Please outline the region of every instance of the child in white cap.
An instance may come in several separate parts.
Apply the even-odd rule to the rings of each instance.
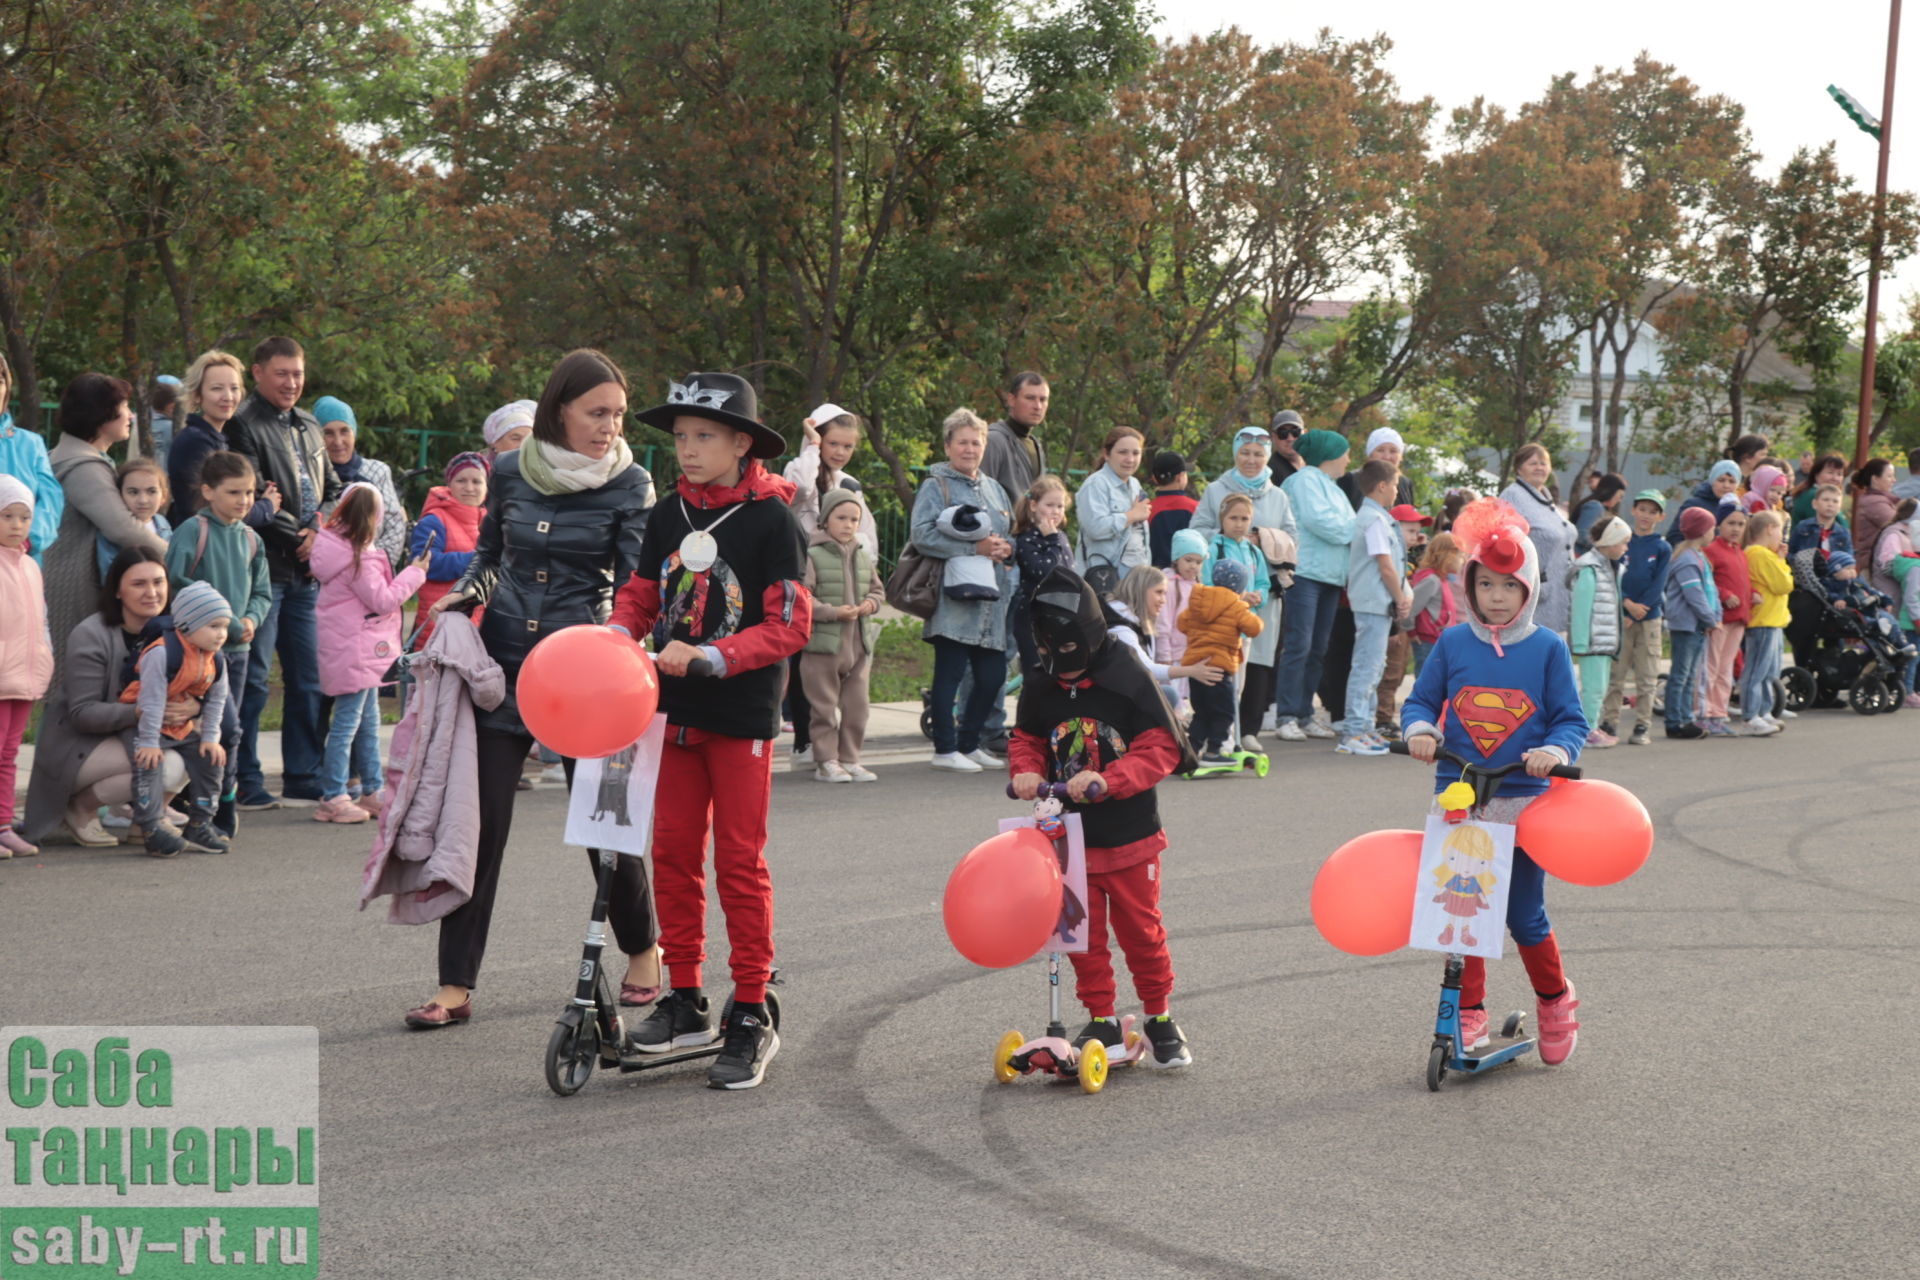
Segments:
[[[13,831],[17,755],[33,704],[45,695],[55,667],[47,626],[43,579],[28,547],[36,502],[32,491],[17,478],[0,473],[0,859],[37,853],[38,848]]]

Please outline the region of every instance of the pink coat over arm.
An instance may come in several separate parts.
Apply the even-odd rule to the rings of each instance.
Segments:
[[[321,584],[316,605],[320,688],[328,696],[343,696],[376,687],[401,651],[403,607],[425,581],[425,569],[410,565],[396,576],[377,545],[363,548],[356,571],[352,547],[338,531],[327,527],[316,535],[309,566]]]
[[[475,708],[494,710],[505,697],[505,674],[487,652],[470,618],[450,611],[440,618],[424,651],[411,660],[416,689],[393,739],[386,775],[387,800],[363,877],[361,910],[376,896],[392,895],[388,919],[398,924],[422,924],[445,917],[470,899],[477,861],[480,795]]]

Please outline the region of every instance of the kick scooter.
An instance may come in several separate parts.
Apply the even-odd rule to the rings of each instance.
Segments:
[[[1120,1021],[1123,1048],[1116,1054],[1098,1040],[1090,1039],[1077,1047],[1069,1041],[1061,1016],[1060,985],[1061,952],[1048,951],[1049,1019],[1045,1035],[1029,1041],[1017,1030],[1006,1032],[994,1051],[994,1079],[1006,1084],[1018,1076],[1040,1072],[1065,1080],[1076,1080],[1085,1093],[1094,1094],[1103,1089],[1111,1068],[1136,1063],[1149,1051],[1144,1033],[1135,1027],[1136,1015],[1126,1014]],[[1060,805],[1069,795],[1066,783],[1043,784],[1033,806],[1037,829],[1055,843],[1065,839],[1065,826],[1060,817]],[[1089,789],[1088,799],[1096,802],[1104,795],[1104,786],[1096,781]],[[1007,787],[1009,798],[1017,798],[1011,783]]]
[[[730,996],[721,1010],[716,1036],[712,1043],[649,1054],[639,1052],[630,1042],[616,994],[601,962],[605,945],[608,904],[614,872],[622,855],[617,850],[598,850],[596,889],[573,997],[559,1017],[545,1049],[545,1076],[550,1088],[561,1097],[578,1093],[599,1066],[630,1073],[720,1055],[734,1003]],[[769,1018],[776,1032],[781,1021],[780,1000],[771,988],[766,999]],[[710,663],[697,659],[689,664],[689,676],[711,675]],[[769,982],[779,981],[778,970],[774,970]]]
[[[1498,1034],[1484,1049],[1470,1053],[1460,1038],[1460,996],[1464,956],[1449,951],[1446,958],[1438,1012],[1427,1060],[1426,1079],[1428,1090],[1438,1092],[1450,1071],[1471,1077],[1511,1063],[1535,1049],[1535,1040],[1525,1035],[1525,1011],[1509,1012]],[[1485,768],[1440,746],[1435,755],[1460,767],[1461,778],[1439,794],[1440,804],[1450,812],[1463,810],[1478,819],[1498,792],[1501,779],[1525,767],[1520,761],[1496,768]],[[1577,780],[1583,775],[1579,767],[1555,766],[1550,776]],[[1388,744],[1392,754],[1411,756],[1409,746],[1403,741]]]

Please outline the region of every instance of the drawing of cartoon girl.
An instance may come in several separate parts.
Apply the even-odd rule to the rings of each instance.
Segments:
[[[1490,905],[1486,894],[1497,882],[1491,868],[1496,857],[1495,843],[1490,833],[1478,825],[1466,822],[1456,827],[1443,842],[1444,862],[1430,869],[1441,889],[1432,901],[1442,905],[1447,915],[1458,918],[1461,944],[1470,947],[1478,945],[1471,931],[1472,919]],[[1454,942],[1455,924],[1450,922],[1437,939],[1441,946]]]

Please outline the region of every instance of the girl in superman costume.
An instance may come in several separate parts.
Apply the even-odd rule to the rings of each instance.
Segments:
[[[1492,768],[1524,759],[1526,772],[1510,776],[1484,814],[1489,822],[1514,823],[1525,806],[1545,792],[1549,770],[1577,759],[1588,732],[1567,644],[1554,632],[1534,625],[1540,571],[1526,521],[1505,502],[1484,498],[1465,507],[1451,531],[1469,555],[1464,574],[1467,602],[1462,623],[1442,632],[1402,711],[1403,733],[1415,758],[1431,762],[1440,743],[1459,756],[1482,759]],[[1538,998],[1539,1053],[1550,1066],[1566,1062],[1577,1042],[1576,994],[1563,972],[1560,950],[1544,902],[1545,873],[1522,848],[1515,847],[1506,921]],[[1485,961],[1467,956],[1462,977],[1460,1025],[1462,1042],[1469,1051],[1489,1040],[1485,996]],[[1436,770],[1436,793],[1458,778],[1459,768],[1443,761]]]

